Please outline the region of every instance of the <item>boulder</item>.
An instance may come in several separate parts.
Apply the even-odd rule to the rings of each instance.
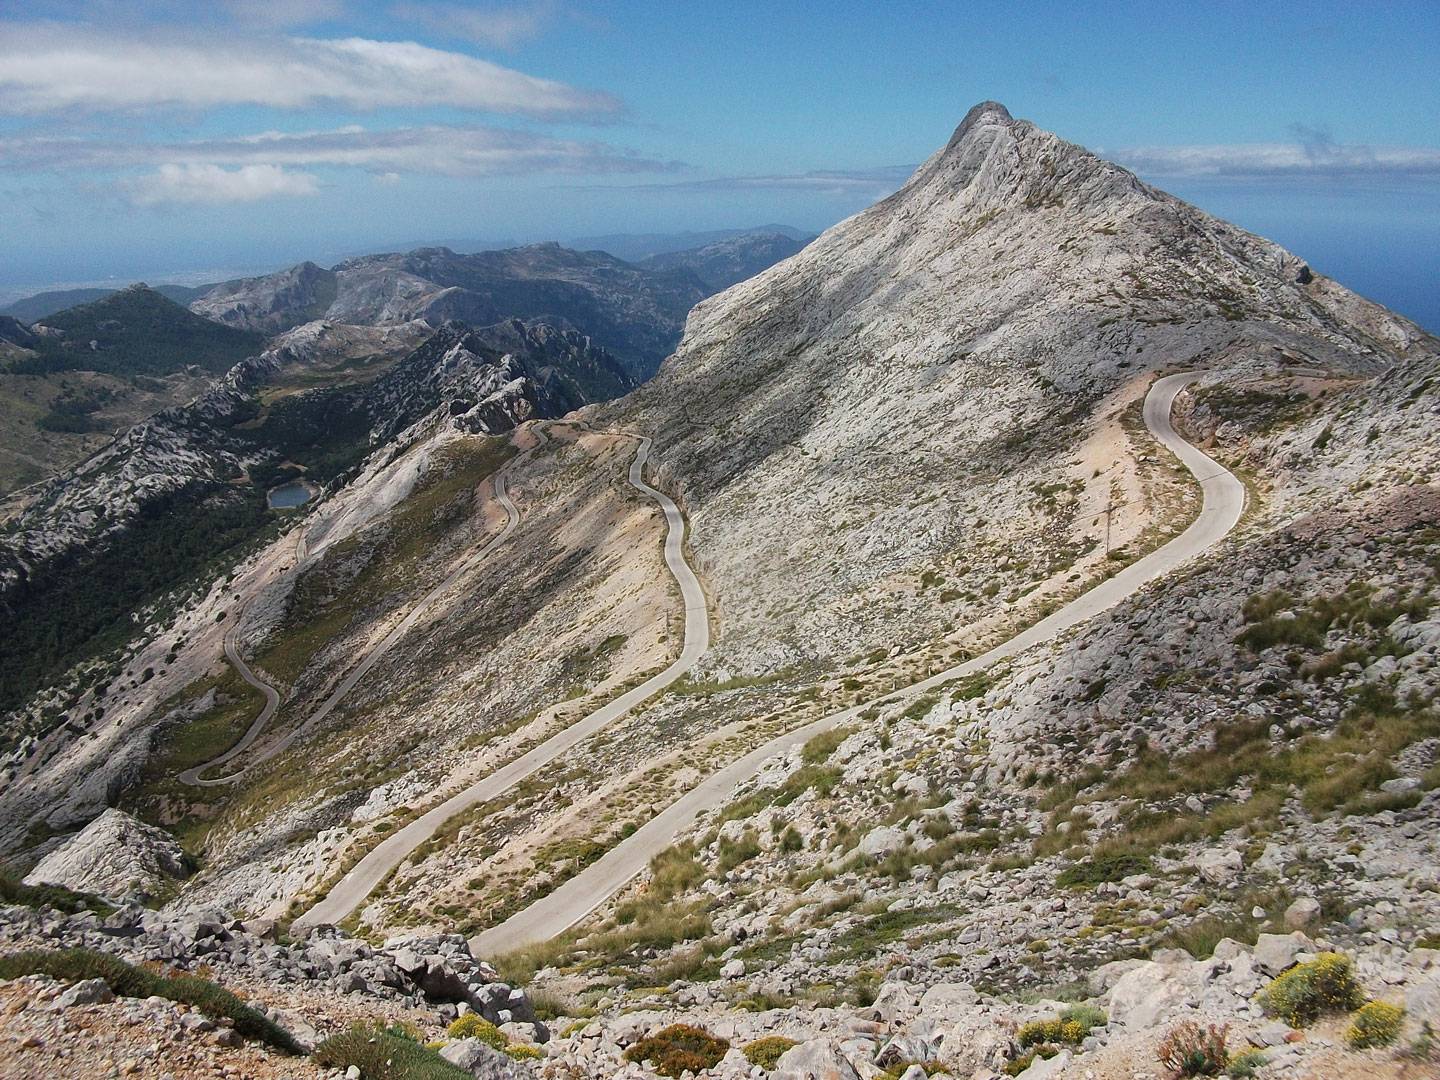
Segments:
[[[54,1003],[54,1008],[62,1010],[78,1006],[112,1002],[116,997],[104,979],[94,978],[75,983],[61,993]]]
[[[881,984],[871,1005],[866,1011],[865,1015],[887,1023],[893,1023],[898,1019],[913,1014],[917,1007],[919,999],[914,987],[902,981],[888,981]]]
[[[1286,909],[1283,915],[1284,926],[1292,930],[1299,930],[1308,927],[1319,919],[1321,911],[1321,905],[1317,900],[1307,897],[1301,897],[1292,902]]]
[[[1421,1023],[1429,1023],[1432,1027],[1440,1026],[1440,972],[1432,971],[1422,976],[1412,979],[1405,990],[1405,1006],[1410,1017]]]
[[[974,1008],[979,1003],[979,994],[969,983],[939,983],[930,987],[922,994],[919,1004],[922,1012],[937,1014],[944,1019],[953,1018],[956,1014]]]
[[[188,873],[184,851],[168,832],[140,821],[114,808],[106,810],[75,835],[45,856],[24,879],[26,884],[54,884],[75,890],[116,897],[137,893],[152,896]]]
[[[880,826],[870,831],[861,841],[859,847],[862,854],[869,857],[880,857],[901,849],[906,841],[906,835],[901,829],[889,826]]]
[[[1029,1067],[1019,1074],[1019,1080],[1049,1080],[1049,1078],[1059,1076],[1070,1062],[1072,1053],[1068,1050],[1062,1050],[1052,1058],[1036,1058]]]
[[[990,1018],[976,1012],[964,1016],[941,1032],[939,1055],[954,1076],[967,1077],[983,1071],[997,1072],[1005,1066],[1015,1052],[1015,1045],[1010,1033]]]
[[[476,1038],[468,1038],[447,1045],[439,1051],[441,1058],[466,1071],[479,1080],[523,1080],[529,1073],[507,1056]]]
[[[1243,866],[1243,861],[1240,852],[1232,848],[1210,848],[1201,853],[1196,860],[1196,866],[1201,878],[1212,884],[1226,884],[1234,880],[1239,874]]]
[[[1108,1000],[1108,1011],[1111,1022],[1123,1024],[1130,1028],[1152,1027],[1171,1011],[1191,1003],[1194,991],[1193,964],[1187,961],[1161,963],[1150,961],[1141,964],[1119,978],[1110,992]]]
[[[821,1039],[801,1043],[791,1048],[781,1055],[770,1075],[781,1080],[860,1080],[859,1075],[853,1066],[831,1042]]]
[[[1253,960],[1256,967],[1265,974],[1275,976],[1292,966],[1300,953],[1314,950],[1314,943],[1303,933],[1296,931],[1288,935],[1260,934],[1253,952]]]

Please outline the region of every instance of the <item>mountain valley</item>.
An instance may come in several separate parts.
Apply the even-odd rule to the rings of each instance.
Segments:
[[[1127,170],[984,101],[898,191],[813,239],[754,232],[631,261],[547,244],[467,255],[433,247],[223,283],[178,304],[140,286],[31,323],[0,319],[0,393],[127,427],[16,476],[0,539],[0,606],[11,629],[0,655],[0,849],[13,873],[0,928],[6,947],[73,946],[211,975],[312,1046],[362,1016],[436,1042],[462,1076],[811,1078],[1158,1076],[1157,1048],[1184,1023],[1214,1025],[1255,1076],[1434,1076],[1440,1008],[1440,622],[1440,341],[1281,249],[1143,182]],[[1403,1038],[1384,1050],[1347,1047],[1347,1016],[1286,1012],[1274,988],[1332,954],[1376,1001],[1404,1003]],[[250,1042],[253,1075],[347,1075],[319,1054],[294,1067]],[[308,484],[302,506],[278,511],[266,493],[289,481]],[[25,1013],[28,1038],[55,1040],[45,1007]],[[68,367],[82,338],[114,365]],[[138,305],[162,328],[132,347]]]

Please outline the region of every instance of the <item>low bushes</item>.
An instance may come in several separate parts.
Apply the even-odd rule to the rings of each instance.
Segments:
[[[0,872],[0,902],[35,908],[50,907],[68,914],[90,911],[103,915],[109,915],[115,909],[100,897],[89,893],[79,892],[57,885],[26,885],[17,877],[10,873]]]
[[[1335,953],[1323,953],[1311,961],[1296,965],[1273,980],[1260,996],[1260,1002],[1266,1013],[1279,1017],[1294,1027],[1306,1027],[1325,1013],[1348,1012],[1360,1008],[1364,1003],[1364,995],[1354,978],[1352,964],[1348,957]]]
[[[1352,1017],[1352,1021],[1346,1033],[1346,1041],[1352,1048],[1361,1049],[1388,1046],[1398,1038],[1405,1015],[1404,1007],[1376,1001],[1372,1001],[1360,1007]]]
[[[1081,1043],[1091,1029],[1107,1022],[1106,1014],[1094,1006],[1079,1005],[1066,1008],[1057,1016],[1024,1024],[1017,1030],[1016,1039],[1025,1054],[1006,1065],[1005,1073],[1014,1077],[1023,1072],[1038,1058],[1049,1058],[1058,1053],[1062,1045],[1075,1045]]]
[[[255,1010],[243,1004],[235,995],[206,979],[190,975],[161,976],[134,966],[118,958],[92,950],[75,948],[62,950],[34,950],[0,956],[0,979],[12,979],[33,974],[44,974],[63,981],[76,982],[97,978],[104,980],[116,995],[131,997],[159,996],[175,1002],[191,1005],[212,1018],[227,1020],[244,1037],[261,1041],[288,1053],[301,1054],[303,1050],[290,1034]]]
[[[729,1042],[711,1034],[703,1029],[684,1024],[675,1024],[637,1042],[625,1051],[626,1060],[638,1063],[648,1061],[657,1072],[664,1076],[677,1078],[687,1071],[697,1074],[718,1064],[729,1048]]]
[[[1022,1048],[1029,1048],[1046,1044],[1079,1044],[1093,1027],[1104,1025],[1107,1021],[1106,1013],[1092,1006],[1071,1006],[1054,1017],[1027,1023],[1021,1026],[1017,1033],[1017,1040]]]
[[[444,1060],[433,1050],[402,1036],[379,1030],[357,1027],[325,1040],[315,1049],[313,1057],[318,1064],[341,1070],[355,1066],[365,1080],[472,1080],[470,1073]]]
[[[770,1036],[759,1039],[748,1044],[743,1049],[744,1055],[751,1064],[760,1066],[768,1071],[775,1068],[780,1057],[793,1046],[797,1045],[796,1041],[780,1036]]]
[[[1060,888],[1084,888],[1103,883],[1119,882],[1126,877],[1148,872],[1153,868],[1150,859],[1142,855],[1127,853],[1112,854],[1098,854],[1092,859],[1072,865],[1058,875],[1055,883]]]
[[[1157,1048],[1157,1058],[1173,1078],[1215,1077],[1223,1074],[1230,1060],[1226,1042],[1228,1026],[1204,1027],[1191,1021],[1184,1021],[1171,1030]]]
[[[447,1034],[456,1039],[475,1038],[497,1050],[502,1050],[508,1045],[508,1039],[496,1025],[475,1013],[471,1012],[453,1021],[447,1028]]]

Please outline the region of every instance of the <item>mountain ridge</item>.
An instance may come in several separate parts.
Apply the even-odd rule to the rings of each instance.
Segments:
[[[28,823],[69,830],[114,801],[191,839],[205,859],[170,910],[223,907],[281,920],[303,909],[361,857],[482,775],[522,771],[533,749],[667,665],[677,652],[677,598],[661,570],[661,522],[625,483],[635,433],[655,440],[651,484],[683,507],[716,638],[686,679],[527,773],[503,798],[452,817],[383,879],[355,916],[375,936],[484,931],[554,890],[727,766],[822,717],[848,715],[847,724],[772,756],[568,937],[496,962],[587,1024],[555,1026],[549,1060],[580,1075],[649,1074],[627,1049],[677,1019],[745,1039],[794,1037],[783,1068],[871,1076],[911,1062],[968,1076],[1037,1067],[1022,1024],[1064,1025],[1057,996],[1081,998],[1093,1023],[1038,1070],[1153,1071],[1156,1045],[1181,1019],[1225,1026],[1285,1064],[1334,1075],[1338,1027],[1298,1039],[1261,1014],[1255,994],[1301,954],[1343,948],[1365,986],[1440,1021],[1428,934],[1440,915],[1435,839],[1440,833],[1440,483],[1440,342],[1329,280],[1283,248],[1216,219],[992,103],[981,103],[902,188],[758,275],[696,305],[657,375],[624,397],[542,423],[538,394],[512,399],[522,365],[494,364],[496,341],[453,326],[370,384],[397,424],[279,537],[219,572],[105,671],[89,670],[24,711],[37,725],[7,759],[1,797],[8,850],[44,854]],[[986,654],[1186,530],[1202,509],[1195,482],[1147,434],[1144,400],[1176,368],[1199,373],[1169,414],[1184,437],[1247,482],[1245,516],[1217,547],[1059,636],[941,686],[925,680]],[[222,623],[284,698],[267,738],[281,739],[428,590],[463,570],[331,717],[233,791],[175,792],[172,772],[201,734],[245,719],[220,690]],[[403,310],[408,287],[455,256],[433,249],[387,258],[373,282]],[[496,399],[508,407],[508,439],[465,430]],[[560,334],[557,350],[594,348],[582,334],[506,323],[496,335]],[[733,1054],[712,1071],[735,1080],[752,1071]],[[550,357],[539,340],[528,356],[537,385]],[[614,376],[597,356],[566,370]]]

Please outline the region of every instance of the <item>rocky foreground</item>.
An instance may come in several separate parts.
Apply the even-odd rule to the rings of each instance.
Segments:
[[[1385,933],[1338,958],[1332,941],[1300,931],[1260,935],[1253,946],[1222,938],[1206,960],[1172,949],[1099,966],[1056,1001],[1043,996],[982,993],[969,982],[918,983],[904,966],[890,970],[861,1004],[773,1006],[762,994],[737,1008],[725,991],[746,984],[745,962],[733,958],[720,969],[712,992],[703,984],[616,992],[571,1017],[565,997],[532,997],[471,956],[458,936],[402,939],[374,946],[327,926],[285,942],[271,921],[238,921],[216,913],[169,917],[128,903],[106,914],[13,906],[0,908],[0,951],[86,949],[121,957],[148,970],[198,974],[227,987],[292,1036],[307,1056],[287,1054],[242,1036],[230,1023],[162,996],[119,996],[100,978],[66,981],[35,974],[0,982],[0,1074],[9,1077],[153,1077],[470,1076],[499,1080],[533,1075],[556,1078],[707,1075],[725,1080],[867,1080],[943,1076],[988,1080],[1005,1076],[1106,1078],[1221,1074],[1175,1071],[1159,1061],[1166,1038],[1190,1030],[1221,1035],[1229,1076],[1418,1078],[1440,1075],[1432,1026],[1440,1022],[1440,949],[1401,946]],[[326,1038],[357,1029],[426,1043],[454,1073],[327,1068]],[[1277,990],[1330,963],[1347,967],[1345,997],[1315,1003]],[[1397,1006],[1395,1031],[1374,1048],[1362,1045],[1359,1007],[1368,999]],[[1316,913],[1297,902],[1286,919],[1308,926]]]

